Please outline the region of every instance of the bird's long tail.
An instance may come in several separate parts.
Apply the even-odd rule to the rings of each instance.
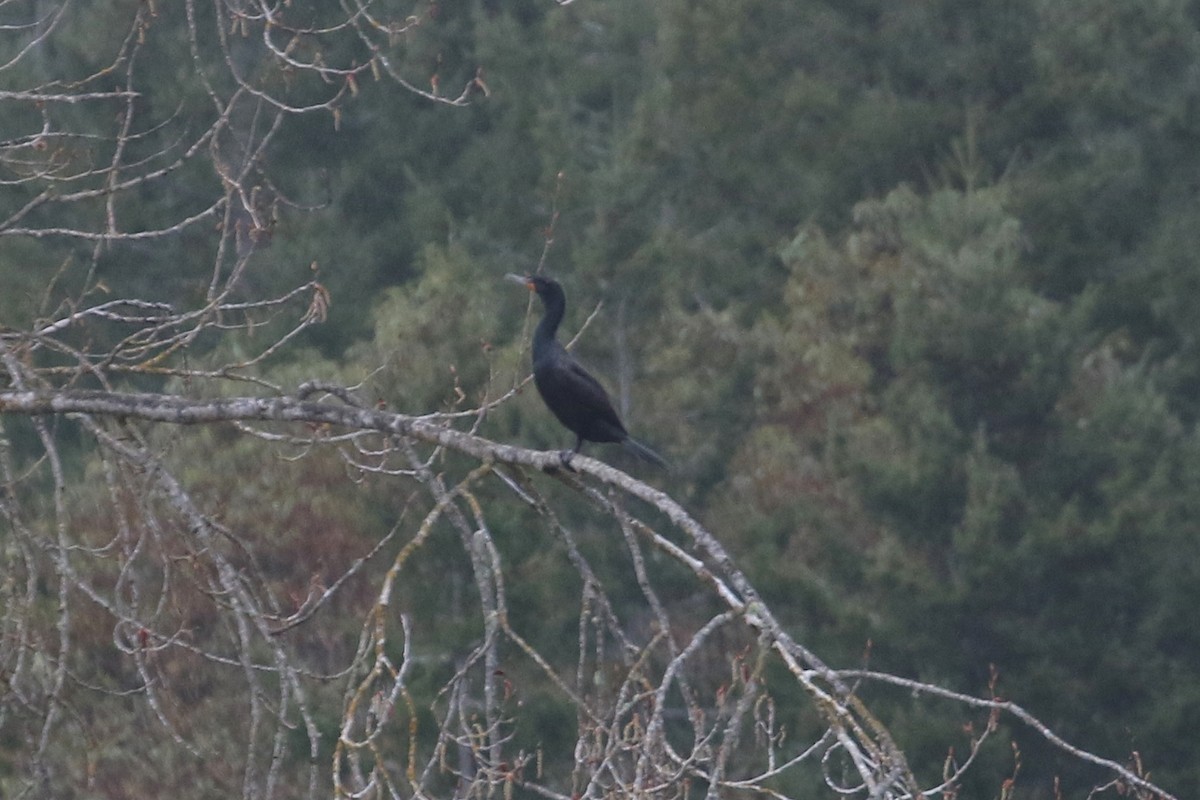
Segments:
[[[629,436],[622,443],[626,449],[641,459],[659,466],[664,469],[669,469],[669,464],[659,454]]]

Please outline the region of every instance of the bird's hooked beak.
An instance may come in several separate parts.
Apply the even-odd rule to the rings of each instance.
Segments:
[[[510,273],[504,277],[508,280],[521,284],[531,291],[535,291],[535,285],[529,276]]]

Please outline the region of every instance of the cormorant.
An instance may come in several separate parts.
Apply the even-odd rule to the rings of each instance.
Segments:
[[[535,383],[544,402],[561,423],[576,435],[575,449],[562,452],[562,463],[568,467],[571,457],[580,450],[584,441],[620,443],[637,456],[665,468],[667,464],[662,457],[630,436],[617,414],[606,392],[600,383],[580,365],[555,338],[565,310],[565,294],[559,283],[545,276],[508,274],[506,278],[522,284],[541,298],[545,313],[533,333],[532,364]]]

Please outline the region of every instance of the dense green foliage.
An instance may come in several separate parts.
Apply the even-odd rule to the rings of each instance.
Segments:
[[[525,296],[501,280],[505,272],[534,269],[552,232],[546,266],[568,289],[567,336],[603,301],[577,349],[616,392],[632,431],[675,463],[661,483],[713,527],[804,641],[836,665],[854,665],[869,648],[870,665],[982,694],[995,667],[1001,694],[1020,702],[1073,742],[1119,761],[1138,750],[1157,781],[1182,797],[1200,794],[1200,491],[1200,319],[1193,308],[1200,286],[1200,6],[1180,0],[1021,0],[1000,4],[874,0],[581,0],[566,7],[521,0],[512,3],[444,4],[431,35],[410,55],[419,68],[437,61],[446,85],[482,66],[490,94],[459,110],[363,85],[337,126],[294,124],[269,154],[283,189],[321,208],[287,212],[255,261],[256,281],[281,287],[314,260],[333,297],[329,321],[270,368],[297,381],[323,369],[408,413],[467,407],[510,386],[521,364]],[[514,606],[545,616],[546,646],[569,634],[573,619],[555,617],[554,561],[522,541],[512,520],[507,557],[540,580],[515,589]],[[568,439],[528,391],[485,422],[482,434],[533,446],[562,447]],[[15,296],[32,297],[65,256],[55,251],[35,270],[25,244],[0,255],[4,315],[31,316]],[[106,260],[112,286],[140,287],[145,265],[120,250]],[[369,530],[374,497],[320,517]],[[413,596],[448,614],[461,578],[447,556],[441,597]],[[181,280],[202,279],[208,255],[180,243]],[[1020,775],[1030,797],[1049,797],[1053,764]],[[916,707],[905,712],[911,730],[952,721]],[[238,473],[239,449],[214,445],[209,458]],[[914,752],[935,772],[945,751]],[[549,704],[545,724],[570,724]]]

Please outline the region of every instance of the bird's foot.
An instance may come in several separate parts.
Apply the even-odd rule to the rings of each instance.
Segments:
[[[569,471],[574,471],[571,465],[571,462],[576,452],[572,450],[564,450],[559,452],[560,462],[563,468]]]

